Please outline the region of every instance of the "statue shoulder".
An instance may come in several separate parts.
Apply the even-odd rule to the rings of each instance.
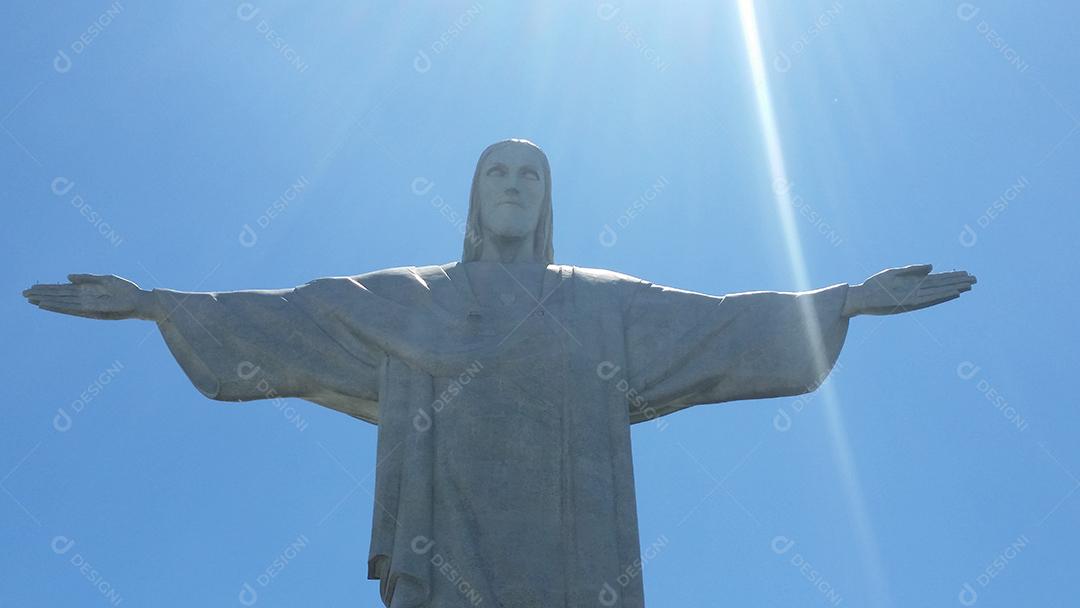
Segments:
[[[605,269],[592,268],[579,266],[570,266],[576,280],[589,284],[616,284],[631,288],[646,286],[650,284],[649,282],[634,276]]]
[[[395,267],[353,275],[324,277],[313,280],[297,288],[308,294],[341,292],[355,289],[360,286],[371,291],[387,295],[395,293],[429,289],[429,284],[446,278],[446,272],[453,264],[443,265],[411,266]]]
[[[604,269],[573,266],[572,270],[576,289],[585,294],[586,300],[593,302],[605,302],[618,307],[626,311],[637,296],[644,289],[652,284],[635,276]]]

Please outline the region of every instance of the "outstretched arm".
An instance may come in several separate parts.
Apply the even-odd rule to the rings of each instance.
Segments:
[[[864,283],[850,287],[842,314],[847,318],[861,314],[884,315],[903,313],[936,305],[957,298],[963,293],[970,290],[977,281],[976,277],[964,271],[937,273],[931,274],[932,265],[922,264],[884,270],[868,278]]]
[[[893,314],[915,310],[948,301],[971,289],[976,278],[963,271],[932,274],[929,264],[884,270],[856,286],[840,284],[808,292],[748,292],[716,297],[648,284],[639,287],[626,312],[627,369],[631,422],[640,422],[698,404],[794,395],[812,391],[825,379],[840,353],[851,317],[860,314]]]
[[[812,391],[825,379],[840,353],[850,320],[842,314],[851,286],[842,283],[821,289],[804,292],[746,292],[717,297],[649,284],[639,288],[627,311],[625,323],[628,384],[636,391],[631,402],[631,422],[638,422],[695,405],[749,399],[789,396]]]
[[[165,315],[153,293],[139,288],[135,283],[114,275],[70,274],[67,279],[72,282],[64,284],[36,284],[21,293],[29,302],[45,310],[96,319],[115,320],[132,318],[157,321],[163,320]]]
[[[202,293],[158,289],[147,291],[117,276],[72,274],[67,284],[36,285],[22,293],[30,302],[45,310],[91,318],[112,320],[134,318],[155,321],[170,350],[197,389],[209,398],[225,401],[238,401],[300,397],[374,423],[377,419],[378,369],[380,353],[373,349],[346,349],[326,332],[335,325],[324,325],[303,306],[302,288]]]

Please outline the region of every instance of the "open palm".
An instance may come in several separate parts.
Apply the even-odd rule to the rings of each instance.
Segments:
[[[140,305],[147,294],[131,281],[112,275],[71,274],[67,276],[71,283],[59,284],[36,284],[21,293],[29,302],[43,309],[60,313],[97,319],[114,320],[139,317]]]
[[[886,315],[911,311],[933,306],[957,298],[963,293],[969,291],[977,281],[976,277],[964,271],[937,273],[931,273],[932,267],[928,263],[884,270],[870,277],[862,284],[854,288],[852,312],[858,314]]]

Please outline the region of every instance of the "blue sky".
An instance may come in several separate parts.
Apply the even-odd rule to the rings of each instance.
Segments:
[[[924,262],[977,274],[980,284],[958,301],[905,316],[857,318],[827,387],[809,396],[693,408],[633,431],[637,485],[649,605],[832,606],[1064,606],[1079,594],[1080,412],[1070,385],[1077,368],[1076,166],[1080,156],[1080,91],[1074,28],[1080,9],[1066,2],[756,3],[760,54],[788,182],[775,189],[745,33],[736,3],[470,3],[99,2],[8,5],[3,23],[0,158],[6,215],[3,223],[6,410],[0,452],[1,605],[236,606],[245,583],[258,590],[258,606],[376,606],[378,585],[366,580],[376,428],[306,402],[289,401],[296,418],[270,403],[224,404],[206,400],[189,384],[150,323],[95,321],[46,313],[26,304],[18,292],[36,282],[61,282],[71,272],[115,273],[150,287],[200,291],[287,287],[318,277],[458,259],[472,167],[485,145],[507,137],[527,137],[546,149],[553,169],[556,262],[617,270],[668,285],[715,294],[800,286],[793,251],[812,286],[860,281],[882,268]],[[794,220],[798,244],[781,228],[784,216]],[[292,545],[284,569],[273,564]],[[416,195],[417,177],[432,188]]]

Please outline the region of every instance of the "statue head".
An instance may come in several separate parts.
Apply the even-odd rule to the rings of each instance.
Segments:
[[[479,157],[472,183],[463,256],[463,262],[477,261],[483,258],[484,248],[502,246],[506,243],[531,243],[532,259],[518,261],[531,261],[547,264],[553,264],[551,181],[548,159],[541,149],[533,143],[522,139],[508,139],[488,146]]]

